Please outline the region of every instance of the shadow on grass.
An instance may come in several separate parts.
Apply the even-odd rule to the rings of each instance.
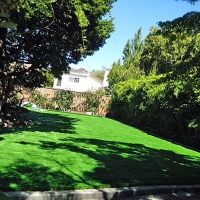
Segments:
[[[34,190],[38,191],[43,190],[53,190],[56,188],[60,188],[62,191],[62,188],[66,188],[66,187],[69,183],[73,189],[75,182],[70,176],[59,171],[54,171],[54,170],[42,165],[36,163],[32,163],[27,161],[23,159],[18,159],[18,163],[14,164],[9,168],[3,172],[1,172],[0,179],[0,186],[1,190],[7,191],[20,190],[27,190],[25,191],[31,190],[29,191]]]
[[[61,112],[55,113],[57,112],[52,113],[46,112],[37,112],[31,111],[29,112],[24,114],[24,116],[32,120],[34,124],[31,126],[23,128],[24,129],[16,128],[11,129],[5,128],[0,128],[0,133],[18,133],[22,131],[29,131],[33,132],[37,131],[42,132],[55,132],[72,134],[76,133],[74,125],[79,121],[79,119],[73,118],[68,116],[66,112],[65,115],[62,115]]]
[[[26,160],[20,159],[15,163],[5,169],[1,169],[0,178],[0,190],[41,190],[39,191],[50,190],[77,189],[77,184],[83,183],[85,188],[116,187],[125,187],[145,185],[155,185],[196,184],[200,184],[200,158],[181,155],[171,151],[154,149],[140,144],[134,144],[119,142],[107,141],[95,139],[75,138],[68,139],[59,141],[58,143],[53,141],[40,141],[40,144],[33,144],[44,150],[66,149],[69,151],[84,154],[95,160],[97,164],[93,171],[85,171],[82,175],[75,179],[70,165],[65,165],[57,158],[43,158],[46,159],[50,159],[62,168],[65,168],[66,172],[56,171],[50,167],[35,163],[30,163]]]

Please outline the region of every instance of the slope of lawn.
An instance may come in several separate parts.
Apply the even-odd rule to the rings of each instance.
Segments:
[[[77,189],[130,186],[172,184],[200,184],[200,153],[185,148],[164,140],[157,138],[142,131],[110,119],[94,116],[82,115],[55,111],[35,112],[32,111],[26,114],[35,122],[33,126],[22,129],[9,130],[5,129],[0,129],[0,190],[4,191],[11,190],[54,190]]]

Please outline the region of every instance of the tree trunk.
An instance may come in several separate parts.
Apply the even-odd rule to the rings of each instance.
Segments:
[[[5,71],[5,64],[6,64],[3,58],[5,57],[5,53],[6,49],[5,45],[7,29],[3,28],[0,28],[0,73],[4,73]],[[7,92],[5,91],[6,89],[6,81],[5,77],[1,77],[0,80],[0,112],[2,115],[2,109],[4,104],[6,103],[7,99]]]

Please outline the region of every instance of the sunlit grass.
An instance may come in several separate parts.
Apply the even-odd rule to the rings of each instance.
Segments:
[[[0,190],[53,190],[76,189],[91,188],[116,187],[146,185],[175,184],[200,184],[200,153],[188,149],[148,134],[140,130],[110,119],[94,116],[83,115],[53,111],[46,111],[42,113],[38,112],[32,112],[25,114],[29,117],[34,120],[34,125],[28,128],[12,130],[0,129],[1,133],[0,138]]]

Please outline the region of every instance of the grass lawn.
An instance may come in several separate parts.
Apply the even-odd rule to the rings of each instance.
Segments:
[[[0,129],[0,190],[4,191],[11,190],[55,190],[118,187],[147,185],[174,184],[200,184],[200,153],[194,151],[161,139],[155,137],[143,131],[110,119],[94,116],[83,115],[54,111],[36,112],[38,111],[25,114],[36,122],[33,126],[22,129],[9,130],[5,129]]]

